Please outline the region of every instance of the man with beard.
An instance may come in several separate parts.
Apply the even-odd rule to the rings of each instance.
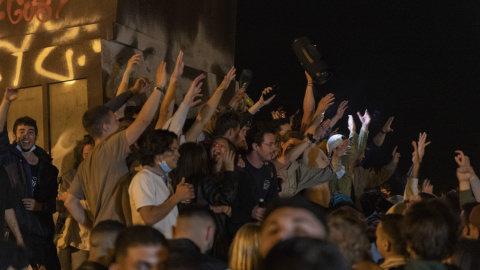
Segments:
[[[252,127],[247,133],[246,140],[248,147],[248,151],[247,155],[243,157],[245,164],[244,170],[251,180],[254,188],[254,195],[257,205],[254,206],[252,212],[252,218],[262,221],[265,208],[258,204],[261,202],[267,203],[272,200],[278,197],[278,184],[276,171],[275,167],[271,161],[276,155],[276,150],[275,137],[273,131],[269,130],[264,124],[259,124]]]
[[[24,243],[33,256],[29,263],[34,267],[43,266],[49,269],[61,269],[53,242],[54,228],[52,213],[56,212],[57,183],[58,169],[51,164],[51,159],[46,151],[35,145],[38,138],[38,129],[35,120],[27,116],[21,117],[16,120],[13,127],[14,144],[10,144],[7,130],[5,126],[10,105],[18,96],[18,89],[6,88],[0,108],[0,165],[4,167],[10,180],[17,203],[14,209],[21,232],[24,237]]]

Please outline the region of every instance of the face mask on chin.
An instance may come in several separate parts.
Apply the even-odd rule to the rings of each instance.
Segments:
[[[162,170],[166,173],[168,173],[172,171],[172,170],[167,164],[165,161],[160,162],[158,163]]]
[[[29,150],[25,150],[20,147],[21,146],[17,144],[16,148],[21,152],[24,153],[29,153],[35,150],[36,148],[36,146],[31,147]]]

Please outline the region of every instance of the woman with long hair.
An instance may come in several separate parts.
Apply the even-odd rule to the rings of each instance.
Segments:
[[[232,270],[254,270],[259,269],[260,261],[259,249],[260,231],[260,227],[259,223],[247,223],[239,229],[233,240],[232,244],[230,248],[230,253],[229,268]]]
[[[226,261],[228,248],[231,241],[227,228],[226,221],[231,212],[231,208],[227,207],[232,203],[236,196],[238,177],[238,173],[235,172],[234,167],[235,153],[230,151],[221,156],[224,165],[221,174],[215,178],[210,171],[210,162],[207,153],[202,145],[195,143],[185,143],[180,146],[179,150],[180,156],[176,170],[173,171],[173,176],[177,181],[185,177],[185,182],[193,185],[195,194],[195,198],[191,201],[214,209],[217,227],[213,250],[213,255]]]

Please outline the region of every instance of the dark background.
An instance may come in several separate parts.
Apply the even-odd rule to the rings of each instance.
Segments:
[[[270,106],[263,109],[255,119],[270,119],[269,112],[281,105],[291,114],[301,108],[306,84],[304,73],[291,48],[291,44],[295,37],[307,36],[315,43],[335,76],[319,88],[320,93],[333,92],[337,101],[326,113],[327,117],[333,116],[340,101],[346,99],[350,102],[345,115],[354,114],[367,108],[373,118],[370,128],[370,139],[375,135],[390,115],[396,116],[392,126],[395,131],[388,134],[384,144],[376,159],[385,164],[391,160],[390,154],[396,144],[402,156],[397,172],[405,174],[411,164],[412,140],[418,140],[418,132],[425,131],[432,142],[427,148],[421,171],[421,179],[427,177],[431,179],[436,193],[458,186],[455,174],[454,150],[460,149],[470,156],[475,169],[480,170],[480,117],[478,108],[480,84],[480,1],[409,0],[395,1],[316,1],[312,0],[292,1],[284,0],[266,1],[238,0],[235,63],[239,75],[242,68],[250,68],[253,72],[253,80],[247,92],[256,101],[263,88],[278,82],[282,89]],[[341,131],[347,132],[345,116],[338,124]],[[358,130],[360,123],[355,115]]]

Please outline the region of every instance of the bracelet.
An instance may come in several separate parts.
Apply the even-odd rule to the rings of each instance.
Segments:
[[[166,94],[166,92],[165,88],[159,87],[161,86],[156,86],[155,89],[156,90],[160,91],[161,93]]]
[[[313,83],[307,83],[307,86],[312,86],[313,88]]]
[[[319,143],[313,138],[313,134],[309,133],[308,132],[307,136],[308,140],[312,143],[315,144]]]

